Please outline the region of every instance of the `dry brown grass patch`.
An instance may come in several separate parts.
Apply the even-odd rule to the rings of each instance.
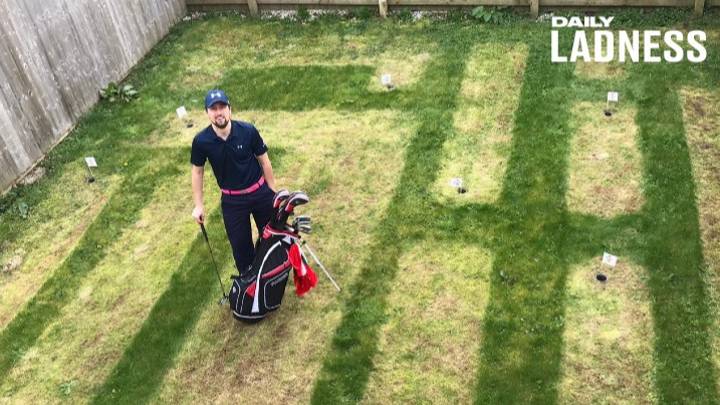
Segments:
[[[693,175],[696,184],[700,226],[704,257],[708,276],[707,284],[712,298],[715,326],[713,336],[713,346],[716,368],[720,368],[720,91],[713,91],[685,88],[680,92],[683,102],[684,123],[692,161]]]
[[[477,46],[468,62],[465,79],[462,84],[458,110],[454,116],[455,133],[445,143],[443,150],[443,165],[433,189],[441,200],[450,202],[465,201],[492,203],[498,198],[502,185],[502,181],[510,152],[514,113],[517,107],[527,54],[527,46],[523,44],[494,44]],[[459,194],[449,184],[451,178],[462,177],[464,186],[468,191],[464,194]]]
[[[606,283],[600,283],[595,279],[596,271],[601,270],[599,257],[572,268],[568,277],[564,339],[565,344],[562,379],[559,388],[560,403],[654,403],[653,378],[653,324],[646,281],[647,276],[644,269],[621,258],[614,269],[601,269],[609,277]]]
[[[582,60],[577,60],[575,68],[575,72],[576,76],[587,79],[599,79],[599,80],[611,78],[621,78],[625,73],[625,68],[621,63],[617,62],[602,63],[598,62],[586,62]]]
[[[571,210],[605,217],[609,217],[638,210],[643,205],[643,197],[641,192],[642,170],[641,156],[638,145],[638,132],[635,122],[636,108],[621,103],[610,118],[602,114],[606,103],[598,102],[579,102],[573,108],[572,126],[576,129],[571,145],[570,172],[568,198],[568,206]]]
[[[489,293],[488,279],[492,267],[489,253],[475,246],[444,243],[424,242],[400,257],[399,266],[401,272],[387,298],[389,319],[381,330],[378,352],[373,360],[375,365],[363,402],[371,404],[388,403],[470,403],[472,399],[480,341],[481,324]]]

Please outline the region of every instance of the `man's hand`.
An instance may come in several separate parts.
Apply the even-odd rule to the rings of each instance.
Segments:
[[[195,206],[192,212],[192,216],[198,224],[204,224],[204,220],[205,216],[204,207],[202,206]]]

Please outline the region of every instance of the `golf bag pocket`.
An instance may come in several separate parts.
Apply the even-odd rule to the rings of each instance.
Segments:
[[[272,311],[280,307],[289,275],[289,266],[278,272],[263,274],[259,279],[259,285],[257,275],[250,275],[243,277],[233,277],[233,283],[229,295],[229,299],[233,315],[237,319],[246,322],[256,322],[264,318],[268,312]]]
[[[289,269],[288,269],[266,280],[264,284],[264,299],[265,307],[269,310],[273,310],[277,308],[281,305],[289,275]]]

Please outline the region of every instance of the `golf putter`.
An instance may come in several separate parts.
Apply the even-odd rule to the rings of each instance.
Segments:
[[[199,223],[200,227],[205,240],[208,247],[217,277],[220,284],[223,297],[219,300],[218,305],[222,305],[228,300],[228,296],[225,291],[216,262],[215,261],[214,257],[209,241],[208,235],[205,228],[204,223]]]

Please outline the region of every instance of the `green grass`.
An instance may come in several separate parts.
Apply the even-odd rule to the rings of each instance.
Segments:
[[[719,44],[713,43],[705,65],[633,65],[612,76],[567,64],[551,64],[548,25],[521,22],[500,26],[482,26],[469,21],[425,22],[323,19],[306,25],[220,16],[178,25],[128,77],[140,92],[140,99],[126,105],[100,104],[82,120],[72,135],[47,156],[47,177],[0,199],[2,249],[19,253],[34,227],[50,229],[63,218],[63,210],[42,208],[69,191],[58,186],[86,155],[98,156],[108,197],[69,248],[23,253],[28,262],[50,257],[55,260],[40,277],[42,284],[0,332],[0,395],[15,401],[55,402],[68,398],[98,403],[195,402],[227,402],[242,399],[213,371],[215,366],[243,382],[247,395],[272,387],[284,401],[321,403],[473,401],[477,403],[552,403],[578,397],[577,387],[594,382],[567,383],[566,361],[582,348],[568,342],[568,325],[577,325],[577,306],[615,302],[604,295],[577,297],[589,290],[575,287],[573,273],[607,249],[648,275],[632,279],[648,295],[636,304],[649,310],[653,341],[639,352],[652,352],[651,377],[630,366],[617,371],[652,385],[639,396],[665,403],[715,403],[720,402],[713,339],[718,317],[710,303],[710,272],[704,256],[691,154],[686,141],[680,88],[698,87],[717,92],[720,87]],[[288,296],[284,309],[256,328],[235,324],[228,312],[210,304],[219,290],[200,235],[179,251],[163,249],[162,269],[141,268],[136,271],[164,271],[173,276],[151,288],[155,300],[131,329],[86,336],[81,324],[63,326],[77,341],[111,339],[127,342],[100,359],[102,372],[78,383],[78,375],[61,364],[46,375],[26,366],[37,354],[35,348],[60,336],[54,322],[67,306],[78,307],[87,293],[81,286],[128,232],[136,232],[141,210],[152,205],[155,193],[187,171],[189,138],[204,124],[201,102],[205,89],[221,85],[231,95],[235,117],[255,122],[268,141],[280,184],[310,189],[314,201],[307,207],[317,222],[319,249],[345,289],[337,296],[325,281],[304,301]],[[609,88],[618,90],[634,116],[641,169],[642,208],[589,214],[568,209],[573,138],[579,130],[574,105],[594,105]],[[487,91],[475,99],[462,92],[465,81],[494,68],[472,59],[478,55],[502,56],[506,49],[528,50],[513,92],[496,107]],[[450,368],[444,379],[431,371],[419,376],[387,366],[386,355],[421,371],[446,339],[472,348],[462,367]],[[443,196],[437,191],[457,167],[474,183],[477,171],[492,170],[493,195]],[[489,159],[452,161],[455,154],[471,151],[481,137],[491,137],[496,153]],[[214,226],[210,234],[221,269],[228,274],[230,253],[221,228]],[[464,310],[426,312],[437,303],[430,292],[461,296]],[[193,129],[180,129],[171,112],[184,103],[197,123]],[[402,85],[391,93],[377,87],[378,73],[391,69]],[[463,263],[461,274],[407,275],[407,271],[429,271],[455,261]],[[45,375],[52,389],[30,396],[24,389]],[[382,391],[383,375],[411,388],[407,391]],[[685,16],[661,12],[650,19],[662,24]],[[443,279],[468,283],[467,288],[443,289]],[[28,220],[17,215],[20,201],[31,207]],[[481,125],[488,116],[507,125],[498,128]],[[123,299],[141,302],[146,296],[129,290]],[[177,211],[177,221],[189,221],[190,191],[186,211]],[[477,270],[464,249],[481,255]],[[77,199],[77,209],[87,209],[93,198]],[[483,116],[469,117],[459,129],[458,112]],[[56,348],[67,358],[78,345]],[[621,15],[626,25],[639,22],[629,13]],[[20,285],[7,278],[0,286],[11,289]],[[417,291],[399,283],[417,279]],[[281,357],[263,344],[282,346]],[[402,60],[412,61],[420,67],[404,69]],[[424,323],[413,314],[434,314]],[[696,23],[717,30],[712,20]],[[395,346],[387,342],[395,336],[404,340]],[[442,251],[426,248],[431,244],[448,247]],[[265,369],[279,378],[270,384]],[[456,324],[466,327],[456,336]],[[607,366],[589,361],[587,367]]]

